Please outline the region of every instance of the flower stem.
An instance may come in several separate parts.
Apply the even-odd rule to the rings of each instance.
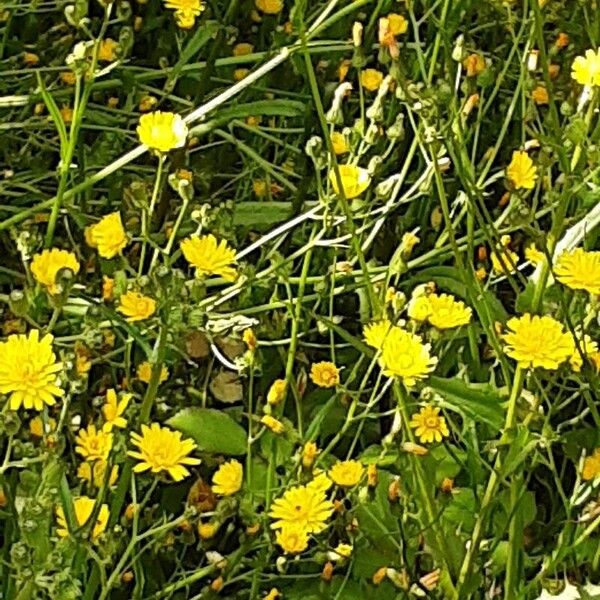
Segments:
[[[142,275],[144,266],[147,242],[149,233],[148,229],[151,222],[153,213],[161,186],[164,160],[164,156],[160,155],[158,160],[158,164],[154,187],[153,190],[149,207],[147,212],[145,206],[142,210],[141,237],[143,238],[138,268],[138,277]]]

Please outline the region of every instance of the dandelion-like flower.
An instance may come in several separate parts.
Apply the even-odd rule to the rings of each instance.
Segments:
[[[139,460],[138,464],[134,466],[134,471],[138,473],[150,470],[153,474],[168,473],[174,481],[181,481],[190,474],[185,465],[199,465],[201,460],[188,456],[196,448],[196,444],[191,439],[182,439],[181,433],[162,427],[157,423],[153,423],[149,426],[141,425],[141,435],[135,432],[131,433],[132,444],[138,449],[134,451],[129,451],[128,455]]]
[[[302,452],[302,465],[305,469],[309,469],[313,467],[314,462],[320,451],[316,443],[309,440],[303,447]]]
[[[117,59],[117,51],[119,48],[119,43],[111,38],[107,38],[100,41],[98,48],[98,52],[97,57],[99,61],[104,62],[111,62]]]
[[[217,471],[213,476],[212,481],[213,485],[211,490],[216,494],[226,496],[230,496],[235,494],[241,489],[243,480],[243,467],[237,460],[233,459],[221,465]]]
[[[107,460],[112,448],[113,441],[113,437],[112,433],[101,430],[97,430],[94,424],[89,424],[86,430],[81,428],[76,438],[76,452],[82,456],[86,461],[93,462],[98,460],[103,461]]]
[[[339,165],[339,172],[345,199],[352,199],[363,193],[369,186],[371,181],[371,177],[366,169],[353,165]],[[329,178],[334,191],[337,194],[341,193],[338,185],[338,181],[334,170],[332,168],[329,173]]]
[[[449,431],[444,417],[439,415],[440,411],[440,407],[434,407],[430,405],[423,406],[419,413],[413,415],[409,424],[411,428],[415,429],[415,433],[421,443],[441,442],[443,438],[449,436]]]
[[[388,23],[389,28],[391,33],[395,36],[404,34],[408,29],[408,21],[403,15],[395,13],[391,13],[387,15]]]
[[[34,255],[31,264],[31,271],[36,281],[48,289],[50,294],[55,294],[59,292],[60,288],[56,281],[57,274],[63,269],[69,269],[75,274],[79,273],[80,266],[76,256],[71,252],[54,248],[49,250],[44,250],[40,253]]]
[[[86,240],[89,245],[98,249],[98,253],[102,258],[111,259],[122,251],[128,243],[128,239],[122,223],[121,217],[119,212],[114,212],[104,217],[97,223],[87,228],[86,233]]]
[[[256,8],[265,14],[274,15],[280,13],[282,10],[284,5],[283,0],[255,0]]]
[[[120,297],[120,303],[117,309],[119,312],[126,316],[127,322],[135,322],[147,319],[148,318],[153,315],[156,309],[156,300],[133,291],[129,291]]]
[[[544,261],[545,257],[544,253],[537,249],[533,243],[526,248],[524,253],[525,257],[532,265],[536,266],[540,264]]]
[[[573,355],[569,358],[569,364],[574,372],[580,372],[583,365],[583,357],[594,362],[594,357],[598,356],[598,344],[587,334],[582,335],[578,333],[577,337],[578,341],[578,345],[576,345]]]
[[[285,396],[287,388],[287,381],[283,379],[276,379],[271,385],[268,391],[267,396],[267,403],[274,406],[280,404],[283,400]]]
[[[282,549],[284,553],[293,554],[298,554],[304,551],[308,546],[308,532],[303,528],[292,524],[284,526],[276,533],[276,542]]]
[[[340,381],[339,374],[339,370],[333,362],[323,361],[318,363],[313,363],[311,368],[310,377],[314,384],[320,387],[329,388],[337,386]]]
[[[575,346],[573,338],[569,332],[565,332],[561,323],[549,316],[541,316],[525,314],[523,316],[510,319],[507,324],[508,333],[502,336],[506,345],[505,350],[506,354],[518,362],[522,368],[537,367],[553,370],[558,369],[560,364],[568,360],[574,354]]]
[[[407,314],[410,319],[419,322],[426,322],[432,313],[432,307],[427,294],[414,295],[409,302],[407,308]]]
[[[571,76],[578,83],[585,86],[600,86],[600,49],[596,50],[588,49],[583,56],[578,56],[573,60]]]
[[[501,247],[491,253],[490,257],[492,265],[492,270],[499,275],[507,275],[515,272],[519,259],[518,254],[507,247]]]
[[[46,404],[50,406],[56,403],[55,397],[63,396],[64,392],[57,384],[57,375],[62,369],[62,363],[56,361],[56,356],[52,349],[53,336],[47,333],[40,341],[39,330],[35,329],[30,331],[28,335],[21,334],[9,336],[6,342],[0,343],[0,393],[9,395],[9,409],[18,410],[22,404],[25,409],[34,409],[40,412]]]
[[[282,496],[273,502],[269,516],[276,521],[271,525],[271,529],[280,529],[287,526],[296,525],[308,533],[320,533],[326,526],[326,522],[330,517],[333,511],[333,503],[327,499],[323,490],[316,487],[312,487],[308,486],[295,486],[286,491]]]
[[[537,178],[537,168],[527,153],[523,151],[515,151],[512,155],[512,159],[506,170],[507,177],[516,189],[533,189]]]
[[[114,427],[121,428],[125,428],[127,425],[127,421],[123,416],[124,413],[133,395],[129,393],[124,393],[119,401],[116,391],[111,388],[106,391],[106,398],[105,403],[102,409],[105,420],[103,427],[103,432],[110,432]]]
[[[344,135],[340,132],[333,132],[331,135],[331,140],[334,152],[337,156],[345,153],[349,151],[349,148]]]
[[[362,86],[366,89],[370,91],[377,91],[381,85],[383,81],[383,73],[375,69],[366,69],[361,72],[360,78]]]
[[[266,427],[274,433],[278,435],[283,433],[285,431],[285,427],[283,423],[270,415],[265,415],[261,418],[260,422]]]
[[[359,483],[364,473],[365,469],[363,465],[359,461],[353,460],[347,460],[345,461],[340,461],[333,465],[328,472],[328,475],[331,480],[339,486],[348,488],[353,487]]]
[[[105,461],[99,460],[92,463],[85,461],[80,464],[77,470],[77,477],[93,486],[99,487],[104,483],[107,465]],[[118,476],[118,467],[113,464],[109,477],[108,483],[109,487],[115,486]]]
[[[225,240],[218,241],[211,233],[200,237],[196,236],[192,236],[182,241],[180,245],[183,254],[187,261],[195,267],[197,277],[213,275],[218,275],[229,281],[234,281],[238,275],[235,268],[236,260],[235,251],[229,246]]]
[[[93,513],[96,502],[95,500],[86,496],[82,496],[74,499],[73,504],[75,517],[78,527],[82,527],[87,524]],[[107,504],[102,504],[91,532],[91,537],[94,541],[105,531],[110,514],[109,509]],[[64,512],[62,506],[56,507],[57,529],[57,533],[61,538],[65,538],[69,536],[69,532]]]
[[[579,290],[584,290],[594,295],[600,295],[600,252],[594,251],[586,251],[581,248],[577,248],[571,251],[565,251],[558,258],[553,270],[557,280],[572,289]]]
[[[153,366],[150,362],[144,360],[138,367],[136,372],[138,379],[144,383],[149,384],[151,379]],[[167,380],[169,373],[168,369],[163,365],[159,377],[159,384]]]
[[[589,481],[596,478],[600,475],[600,448],[596,448],[593,453],[589,456],[585,458],[583,466],[582,477],[584,480]]]
[[[453,296],[445,294],[438,295],[432,294],[428,296],[431,311],[428,317],[429,323],[439,329],[448,329],[458,327],[469,323],[472,316],[472,310],[462,302],[456,300]]]
[[[366,344],[376,349],[381,349],[386,338],[392,327],[392,325],[389,320],[385,319],[379,321],[373,322],[365,326],[363,330],[363,337]]]
[[[165,153],[176,148],[184,147],[188,132],[187,126],[180,115],[168,112],[155,111],[141,116],[137,130],[140,141],[149,148]]]

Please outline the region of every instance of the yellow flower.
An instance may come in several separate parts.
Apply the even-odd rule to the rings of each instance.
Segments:
[[[342,184],[344,195],[347,199],[352,199],[360,195],[369,187],[371,179],[367,170],[357,166],[351,165],[339,165],[339,172]],[[329,178],[335,194],[340,194],[337,178],[333,168],[329,173]]]
[[[115,390],[111,388],[106,391],[106,401],[103,407],[103,413],[105,420],[103,427],[103,432],[110,432],[113,427],[124,428],[127,426],[127,422],[123,415],[133,395],[128,393],[122,395],[121,399],[119,401]]]
[[[341,543],[336,546],[334,553],[340,557],[345,558],[349,558],[351,555],[353,550],[353,546],[349,544]]]
[[[243,331],[242,338],[243,342],[245,343],[247,347],[250,352],[255,352],[257,347],[257,338],[255,333],[252,328],[248,328]]]
[[[88,521],[93,514],[96,501],[86,496],[82,496],[74,499],[73,505],[76,523],[78,527],[83,527]],[[105,531],[109,517],[109,509],[107,504],[102,504],[98,513],[91,535],[92,540],[96,540]],[[70,536],[64,511],[61,505],[56,508],[57,526],[57,534],[63,538]]]
[[[331,135],[331,140],[334,152],[337,156],[348,152],[349,150],[345,137],[342,133],[338,132],[333,132]]]
[[[147,112],[151,110],[155,107],[159,100],[154,96],[149,95],[145,95],[139,100],[138,108],[140,112]]]
[[[22,404],[25,409],[43,410],[44,405],[53,406],[56,401],[54,397],[63,395],[64,391],[56,385],[58,374],[62,369],[62,363],[56,361],[56,356],[52,349],[53,336],[47,333],[40,341],[39,336],[39,330],[35,329],[30,331],[28,335],[20,334],[10,335],[6,342],[0,343],[0,393],[9,395],[9,408],[16,411]]]
[[[550,316],[541,316],[525,314],[521,317],[510,319],[507,324],[508,332],[503,337],[506,344],[505,353],[518,362],[522,368],[534,367],[541,367],[547,369],[558,369],[559,365],[569,359],[575,350],[574,340],[569,332],[564,332],[561,324]]]
[[[298,554],[304,551],[308,546],[308,534],[306,530],[296,525],[291,524],[283,526],[279,531],[276,532],[276,541],[285,553],[294,554]]]
[[[355,460],[348,460],[344,461],[338,461],[328,472],[328,476],[333,482],[342,487],[352,487],[358,484],[362,477],[365,469],[361,463]]]
[[[77,469],[77,477],[93,486],[100,487],[104,482],[107,464],[105,461],[98,460],[93,463],[87,462],[82,462]],[[109,477],[108,485],[111,487],[115,485],[118,477],[118,468],[115,464],[111,470]]]
[[[250,69],[246,68],[239,68],[234,70],[233,74],[233,78],[236,82],[240,81],[246,77],[250,72]]]
[[[427,405],[420,409],[419,413],[413,415],[409,424],[411,428],[415,429],[415,433],[421,443],[441,442],[443,438],[449,436],[449,431],[444,417],[439,415],[440,408]]]
[[[212,275],[218,275],[229,281],[234,281],[237,276],[236,269],[232,265],[236,264],[235,250],[229,247],[225,240],[218,241],[211,233],[202,237],[192,236],[182,241],[180,245],[183,254],[187,261],[195,267],[197,277]]]
[[[527,153],[522,150],[513,152],[511,161],[506,170],[507,177],[513,185],[515,189],[533,189],[537,178],[537,168]]]
[[[536,266],[540,264],[544,261],[545,257],[544,253],[538,250],[532,242],[525,250],[525,257],[532,265]]]
[[[74,86],[76,82],[76,75],[72,71],[68,71],[66,72],[61,72],[60,77],[61,81],[67,85]]]
[[[61,291],[59,286],[56,282],[56,275],[63,269],[68,269],[75,274],[79,273],[80,266],[76,256],[71,252],[54,248],[49,250],[44,250],[40,253],[34,255],[31,264],[31,271],[36,281],[46,287],[50,294],[55,294]]]
[[[266,14],[274,15],[280,13],[284,7],[283,0],[255,0],[255,4],[257,9]]]
[[[415,385],[418,380],[426,378],[429,372],[433,371],[437,363],[437,358],[430,356],[430,344],[423,344],[419,336],[406,331],[398,327],[393,327],[384,342],[380,359],[380,363],[386,376],[400,378],[406,386],[411,387]]]
[[[596,295],[600,295],[600,252],[594,251],[586,251],[580,247],[571,251],[565,251],[559,256],[556,264],[553,269],[556,277],[559,281],[571,289],[580,290],[585,290],[591,294]]]
[[[365,326],[363,330],[363,336],[366,344],[376,349],[381,349],[386,338],[392,327],[392,325],[389,320],[385,319],[379,321],[373,322]]]
[[[360,79],[362,86],[366,89],[370,91],[377,91],[381,85],[383,78],[383,73],[375,69],[364,69],[360,75]]]
[[[547,89],[544,86],[540,85],[533,90],[531,95],[534,102],[538,105],[547,105],[549,102],[549,97]]]
[[[337,386],[340,381],[339,374],[339,370],[333,362],[323,361],[318,363],[313,363],[311,368],[310,377],[314,384],[320,387],[329,388]]]
[[[583,360],[582,355],[593,362],[594,358],[592,358],[598,354],[598,346],[596,342],[595,343],[587,333],[582,336],[578,334],[578,346],[576,345],[573,353],[569,360],[570,366],[574,372],[580,372],[583,365]]]
[[[320,452],[316,443],[314,442],[307,442],[304,446],[302,452],[302,464],[304,468],[309,469],[313,466],[315,460],[319,453]]]
[[[103,275],[102,292],[102,299],[106,302],[112,301],[114,293],[114,285],[115,283],[113,278]]]
[[[269,592],[264,598],[263,600],[278,600],[282,596],[277,588],[272,588]]]
[[[93,247],[97,247],[101,257],[111,259],[122,251],[128,243],[128,239],[122,224],[121,217],[119,211],[105,216],[97,223],[88,228],[86,241]]]
[[[153,365],[147,361],[143,361],[138,367],[136,372],[138,379],[144,383],[149,384],[151,379]],[[159,378],[159,384],[167,380],[169,373],[168,369],[163,365],[161,371]]]
[[[401,248],[403,256],[406,258],[410,257],[411,254],[415,246],[420,242],[420,238],[416,234],[412,232],[407,232],[403,234],[401,242]]]
[[[129,451],[128,455],[141,461],[132,469],[137,473],[149,470],[156,475],[164,471],[168,473],[174,481],[181,481],[190,474],[188,470],[184,465],[199,465],[201,460],[188,456],[196,448],[196,444],[191,439],[182,439],[181,433],[162,427],[157,423],[153,423],[149,426],[141,425],[141,435],[135,432],[131,433],[132,444],[137,447],[137,451]]]
[[[143,295],[137,292],[129,291],[120,297],[118,309],[116,310],[126,316],[128,322],[137,322],[148,318],[154,314],[156,309],[156,301],[149,297]]]
[[[306,487],[311,490],[319,492],[325,494],[331,487],[333,483],[324,471],[320,471],[311,481],[306,484]]]
[[[181,29],[186,30],[190,29],[194,26],[196,17],[197,16],[196,11],[190,10],[179,10],[174,13],[176,25]]]
[[[585,53],[585,56],[577,56],[573,62],[571,75],[573,79],[581,85],[590,86],[600,86],[600,49],[595,52],[589,48]]]
[[[583,468],[582,474],[582,478],[587,481],[597,478],[600,474],[600,448],[596,448],[593,453],[593,454],[585,458]]]
[[[445,294],[438,295],[436,294],[430,294],[427,298],[431,308],[431,312],[428,318],[429,323],[439,329],[448,329],[457,327],[468,324],[470,322],[472,314],[471,308],[465,306],[463,302],[456,300],[453,296]]]
[[[168,112],[155,111],[141,116],[137,130],[141,143],[152,149],[162,152],[168,152],[173,149],[183,147],[186,141],[188,130],[187,126],[180,115]]]
[[[50,433],[56,429],[56,422],[54,418],[49,418],[46,425],[44,425],[44,421],[39,415],[30,420],[29,425],[29,429],[32,436],[40,438],[43,437],[44,433]]]
[[[206,540],[211,539],[215,536],[219,529],[218,524],[214,523],[198,523],[198,533],[201,539]]]
[[[286,380],[280,379],[276,379],[272,384],[269,389],[267,395],[267,400],[268,404],[273,405],[278,405],[284,399],[287,387],[287,383]]]
[[[369,487],[376,487],[378,480],[378,472],[376,464],[369,464],[367,467],[367,483]]]
[[[199,16],[206,6],[202,0],[164,0],[165,8],[170,9],[175,11],[175,19],[178,26],[183,29],[189,29],[194,25],[196,16]]]
[[[107,38],[100,42],[98,49],[98,60],[102,62],[111,62],[116,60],[117,56],[116,52],[119,47],[119,43],[113,39]]]
[[[506,275],[515,272],[519,258],[517,254],[509,248],[505,247],[492,251],[490,258],[492,265],[492,270],[499,275]]]
[[[463,60],[463,66],[466,70],[467,77],[474,77],[481,73],[485,70],[486,64],[484,57],[481,55],[476,53],[472,53]]]
[[[112,433],[96,429],[95,424],[91,424],[85,429],[80,429],[76,439],[76,452],[82,456],[87,461],[91,462],[99,460],[106,461],[112,448],[113,441],[113,437]]]
[[[243,480],[243,467],[237,460],[233,459],[221,465],[217,471],[213,476],[212,481],[213,485],[211,490],[216,494],[226,496],[230,496],[235,494],[241,489]]]
[[[278,498],[273,502],[269,516],[276,521],[270,525],[272,529],[278,529],[292,525],[296,525],[308,533],[319,533],[325,529],[327,521],[331,515],[334,507],[332,502],[326,499],[325,493],[321,488],[306,486],[295,486],[286,491],[282,497]]]
[[[280,421],[269,415],[264,415],[261,419],[261,423],[266,427],[276,434],[282,434],[285,430],[285,426]]]
[[[407,19],[403,16],[395,13],[391,13],[387,15],[388,22],[388,26],[391,33],[395,36],[403,34],[408,30],[408,23]]]
[[[233,48],[233,56],[239,57],[240,56],[244,56],[248,55],[252,53],[254,49],[253,45],[249,43],[242,42],[237,44]]]

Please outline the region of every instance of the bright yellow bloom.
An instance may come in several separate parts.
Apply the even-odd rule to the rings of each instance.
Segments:
[[[119,312],[126,316],[128,322],[135,322],[147,319],[155,313],[156,307],[156,300],[133,291],[128,291],[120,297],[119,301],[120,303],[117,309]]]
[[[56,422],[54,418],[49,418],[47,423],[45,426],[43,420],[40,416],[36,416],[30,420],[29,424],[29,428],[31,435],[38,438],[43,438],[44,432],[47,434],[55,430],[56,428]]]
[[[314,442],[307,442],[304,446],[302,452],[302,464],[304,468],[308,469],[312,468],[315,460],[319,453],[320,452],[316,443]]]
[[[581,85],[590,86],[600,86],[600,48],[596,52],[590,49],[589,49],[585,52],[585,56],[580,56],[576,57],[572,65],[571,77]]]
[[[306,487],[311,490],[319,492],[325,494],[331,487],[333,483],[326,473],[320,470],[314,477],[311,481],[306,484]]]
[[[39,340],[39,330],[35,329],[30,331],[28,335],[20,334],[10,335],[6,342],[0,343],[0,393],[9,395],[9,408],[16,411],[22,404],[25,409],[43,410],[44,405],[53,406],[56,401],[54,397],[63,395],[64,391],[56,385],[58,374],[62,369],[62,363],[56,361],[56,356],[52,349],[53,336],[48,334]]]
[[[230,496],[235,494],[241,489],[243,480],[243,467],[237,460],[234,459],[222,464],[213,476],[212,481],[213,485],[211,490],[216,494],[226,496]]]
[[[268,404],[273,405],[278,405],[284,399],[287,387],[287,383],[286,380],[280,379],[276,379],[272,384],[269,389],[267,395],[267,400]]]
[[[278,529],[292,525],[296,525],[308,533],[319,533],[325,529],[327,521],[331,515],[334,507],[332,502],[326,499],[325,492],[321,488],[306,486],[295,486],[286,491],[282,497],[278,498],[273,502],[269,516],[276,521],[271,525],[271,529]]]
[[[339,165],[339,172],[342,184],[344,195],[347,199],[352,199],[363,193],[370,185],[371,178],[367,170],[357,166],[351,165]],[[340,190],[335,172],[332,168],[329,173],[329,178],[333,189],[336,194],[340,194]]]
[[[82,456],[86,461],[93,462],[98,460],[105,461],[107,460],[113,445],[113,434],[102,430],[97,430],[94,424],[89,424],[87,429],[80,429],[76,439],[76,452]]]
[[[594,251],[586,251],[580,247],[571,251],[565,251],[558,258],[553,270],[556,277],[559,281],[571,289],[580,290],[585,290],[591,294],[596,295],[600,295],[600,252]]]
[[[423,294],[421,295],[413,296],[409,302],[407,308],[407,313],[408,317],[416,321],[421,322],[427,321],[432,313],[432,308],[428,294]]]
[[[329,388],[337,386],[340,381],[339,374],[339,370],[333,362],[323,361],[318,363],[313,363],[311,368],[310,377],[314,384],[320,387]]]
[[[95,500],[86,496],[75,498],[73,504],[76,522],[79,527],[83,527],[88,521],[94,512]],[[91,536],[92,540],[96,540],[105,530],[109,519],[109,509],[107,504],[102,504],[98,513],[96,522],[91,532]],[[57,534],[63,538],[70,536],[64,511],[61,505],[56,508],[57,526]]]
[[[503,247],[492,252],[490,257],[492,264],[492,270],[499,275],[506,275],[515,272],[519,258],[517,254],[508,247]]]
[[[407,19],[403,16],[395,13],[391,13],[387,15],[388,22],[388,26],[391,33],[395,36],[403,34],[408,30],[408,23]]]
[[[122,416],[124,413],[133,395],[129,393],[124,393],[119,401],[115,390],[111,388],[106,391],[106,401],[102,409],[105,420],[103,427],[103,432],[110,432],[113,427],[124,428],[127,426],[127,420]]]
[[[60,287],[56,282],[56,275],[63,269],[68,269],[75,274],[79,273],[80,266],[76,256],[71,252],[54,248],[44,250],[40,253],[34,255],[31,264],[31,271],[36,281],[47,288],[50,294],[55,294],[60,291]]]
[[[373,92],[378,90],[381,85],[383,81],[383,73],[375,69],[368,68],[362,71],[360,75],[360,80],[363,87],[368,90]]]
[[[331,135],[331,140],[334,152],[337,156],[348,152],[349,150],[345,137],[342,133],[338,132],[333,132]]]
[[[201,539],[206,540],[211,539],[215,536],[219,529],[218,524],[214,523],[198,523],[198,532]]]
[[[128,239],[122,223],[120,213],[116,212],[105,216],[96,224],[89,227],[86,232],[86,240],[90,246],[97,247],[100,256],[104,258],[111,259],[122,251],[128,243]]]
[[[544,261],[545,257],[544,253],[537,249],[535,245],[532,242],[525,250],[525,257],[532,265],[536,266]]]
[[[444,417],[439,415],[440,407],[433,407],[429,404],[420,409],[420,412],[413,415],[409,424],[411,428],[415,428],[415,433],[421,443],[441,442],[443,438],[449,436],[449,431]]]
[[[348,488],[353,487],[359,483],[364,473],[365,469],[363,465],[359,461],[353,460],[347,460],[345,461],[338,461],[328,472],[329,478],[337,485]]]
[[[102,62],[111,62],[117,59],[117,51],[119,47],[119,43],[111,38],[106,38],[100,42],[98,49],[98,60]]]
[[[457,327],[468,324],[471,320],[472,312],[471,308],[465,306],[463,302],[456,300],[453,296],[445,294],[438,295],[436,294],[431,294],[427,297],[431,308],[431,312],[428,318],[430,324],[439,329],[448,329]]]
[[[195,267],[197,277],[213,275],[218,275],[229,281],[233,281],[237,278],[237,273],[234,267],[236,263],[235,251],[229,246],[225,240],[218,242],[215,236],[210,234],[199,237],[197,236],[192,236],[182,241],[180,245],[183,254],[187,261]]]
[[[572,335],[568,332],[564,332],[561,324],[550,316],[541,316],[525,314],[518,318],[514,317],[508,321],[507,326],[509,332],[503,336],[506,346],[505,350],[506,354],[518,362],[522,368],[534,367],[541,367],[547,369],[558,369],[560,365],[571,357],[575,350],[575,345]]]
[[[277,600],[281,598],[281,594],[277,588],[271,588],[271,589],[268,593],[264,598],[263,600]]]
[[[538,105],[547,105],[549,102],[549,95],[547,90],[545,86],[539,84],[532,92],[531,96],[534,102]]]
[[[280,13],[284,7],[283,0],[255,0],[255,4],[257,9],[266,14],[274,15]]]
[[[363,337],[366,344],[376,349],[381,349],[386,338],[392,327],[392,325],[389,320],[385,319],[379,321],[373,322],[365,326],[363,330]]]
[[[185,144],[188,132],[187,126],[180,115],[168,112],[155,111],[155,112],[145,114],[140,117],[139,124],[137,128],[137,132],[141,143],[152,149],[162,152],[168,152],[173,149],[183,147]]]
[[[197,14],[197,10],[177,10],[174,15],[176,24],[180,29],[186,30],[191,29],[194,25]],[[189,4],[196,4],[198,3],[193,1]]]
[[[151,379],[153,365],[147,361],[143,361],[138,367],[136,372],[138,379],[144,383],[149,384]],[[168,369],[163,365],[159,377],[159,384],[167,380],[169,373]]]
[[[285,430],[285,426],[278,420],[270,415],[264,415],[261,419],[261,423],[266,427],[276,434],[282,434]]]
[[[137,451],[129,451],[128,455],[141,461],[132,469],[137,473],[149,470],[156,475],[164,471],[168,473],[174,481],[181,481],[190,474],[188,470],[184,465],[199,465],[201,460],[188,456],[196,448],[196,444],[190,439],[183,439],[180,432],[173,431],[156,423],[141,426],[141,435],[135,432],[131,433],[132,444],[137,447]]]
[[[100,487],[104,482],[107,464],[105,461],[98,460],[92,463],[86,461],[80,464],[77,470],[77,477],[93,486]],[[115,464],[111,470],[109,477],[108,485],[111,487],[115,485],[118,477],[118,468]]]
[[[304,551],[308,546],[308,534],[306,530],[296,525],[291,524],[283,526],[280,530],[276,532],[276,541],[285,553],[294,554],[298,554]]]
[[[587,481],[597,478],[600,474],[600,448],[596,448],[593,453],[593,454],[585,458],[583,468],[582,474],[582,478]]]
[[[584,336],[578,335],[578,345],[576,345],[573,353],[569,360],[570,366],[574,372],[580,372],[583,365],[583,360],[582,356],[593,361],[595,356],[598,354],[598,344],[587,334],[582,335]]]
[[[342,558],[349,558],[351,555],[353,550],[353,546],[349,544],[341,543],[336,546],[334,550],[335,554]]]
[[[527,153],[523,151],[514,151],[511,161],[506,170],[507,177],[513,185],[515,189],[533,189],[537,178],[537,168]]]
[[[429,373],[434,370],[438,359],[430,355],[430,345],[422,343],[421,337],[394,326],[389,333],[383,345],[380,362],[386,376],[393,377],[399,377],[408,388],[414,386],[418,380],[426,378]]]
[[[247,347],[250,352],[255,352],[257,347],[257,338],[255,333],[252,328],[248,328],[243,331],[242,338]]]

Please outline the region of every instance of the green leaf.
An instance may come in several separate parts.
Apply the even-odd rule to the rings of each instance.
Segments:
[[[244,429],[226,413],[215,409],[199,408],[186,408],[169,419],[166,424],[192,438],[201,450],[208,452],[231,455],[240,455],[245,453],[247,449],[247,435]]]
[[[253,201],[236,204],[233,215],[233,226],[239,226],[254,227],[258,226],[267,227],[286,221],[292,216],[292,202],[278,202],[274,201],[270,202],[251,202]]]

